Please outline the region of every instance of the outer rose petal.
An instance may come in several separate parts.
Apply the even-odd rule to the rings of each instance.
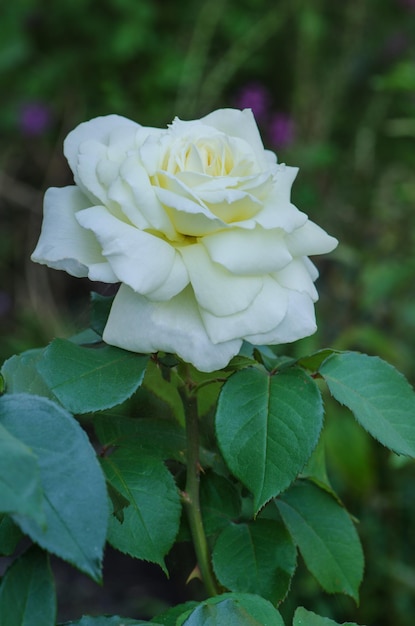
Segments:
[[[272,330],[268,332],[248,335],[244,337],[245,340],[256,345],[273,345],[289,343],[313,334],[317,329],[315,318],[314,303],[308,294],[295,291],[289,291],[288,306],[286,314],[283,320]]]
[[[202,308],[219,317],[231,315],[245,310],[261,291],[263,284],[263,276],[237,276],[230,273],[227,269],[220,265],[212,262],[204,247],[198,243],[180,249],[187,268],[197,302]]]
[[[149,233],[137,229],[119,220],[110,214],[105,207],[97,206],[78,212],[77,217],[80,224],[86,229],[92,230],[95,234],[102,247],[102,253],[108,261],[119,281],[127,284],[135,291],[142,294],[148,294],[157,290],[170,278],[171,283],[168,287],[167,298],[182,291],[189,281],[187,272],[182,260],[175,248],[163,240]],[[173,275],[171,269],[176,265]]]
[[[285,242],[285,234],[281,229],[267,230],[258,227],[251,231],[235,228],[206,236],[201,240],[213,261],[222,265],[236,275],[259,275],[277,271],[289,264],[292,258]]]
[[[307,257],[302,257],[305,267],[306,267],[313,282],[315,282],[319,276],[319,273],[317,268],[311,260]]]
[[[279,285],[276,281],[269,277],[264,277],[263,288],[247,309],[232,315],[221,317],[215,316],[201,309],[201,315],[208,333],[214,343],[219,343],[253,334],[261,330],[265,332],[272,329],[283,320],[287,312],[288,298],[288,291]]]
[[[103,144],[95,140],[89,140],[81,144],[77,158],[77,167],[75,180],[77,180],[80,187],[92,200],[97,200],[93,204],[107,203],[107,188],[100,179],[98,175],[99,170],[102,170],[102,163],[108,162],[107,154],[108,148]],[[119,164],[115,163],[113,165],[120,167]]]
[[[191,288],[189,287],[169,301],[159,303],[151,302],[145,297],[135,293],[129,287],[122,285],[114,300],[103,336],[104,341],[112,345],[135,352],[150,353],[160,350],[178,354],[184,361],[192,363],[199,371],[210,372],[223,368],[229,363],[230,359],[238,353],[242,343],[240,339],[214,345],[207,334],[200,316]]]
[[[74,130],[69,133],[64,142],[64,152],[73,173],[75,182],[84,192],[86,189],[81,182],[78,170],[78,157],[81,144],[86,141],[95,140],[101,144],[108,145],[112,131],[116,129],[121,135],[124,129],[128,131],[130,136],[134,136],[135,132],[140,128],[140,125],[124,117],[117,115],[109,115],[96,118],[78,125]]]
[[[92,280],[107,282],[117,282],[117,279],[107,261],[102,255],[100,246],[95,236],[80,226],[76,218],[76,213],[90,206],[90,202],[76,186],[70,186],[63,188],[51,188],[46,191],[44,202],[44,214],[41,234],[37,245],[31,257],[33,261],[46,265],[55,269],[61,269],[76,277],[88,277]]]
[[[314,302],[318,300],[318,293],[314,285],[313,279],[310,274],[310,270],[305,261],[306,257],[298,259],[294,259],[291,263],[281,270],[275,273],[274,275],[279,284],[287,288],[288,289],[307,293]]]
[[[156,289],[146,294],[146,296],[149,300],[156,301],[163,301],[168,300],[177,295],[182,289],[180,288],[183,284],[185,288],[189,281],[188,275],[182,259],[180,255],[176,254],[169,274],[164,283]]]
[[[329,235],[321,228],[310,220],[306,220],[308,221],[300,228],[292,232],[287,239],[287,244],[290,251],[294,257],[305,256],[327,253],[333,251],[338,244],[338,240]]]
[[[290,201],[291,186],[298,172],[298,168],[287,166],[282,164],[275,167],[274,174],[274,182],[268,196],[264,201],[264,208],[255,216],[255,221],[265,229],[278,228],[282,228],[285,232],[289,233],[305,224],[308,218],[306,214],[298,210]]]

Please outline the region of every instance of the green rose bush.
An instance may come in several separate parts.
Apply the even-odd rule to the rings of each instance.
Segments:
[[[75,185],[46,191],[42,231],[31,260],[79,277],[119,286],[114,298],[91,294],[91,327],[68,339],[54,339],[48,346],[10,357],[3,365],[0,414],[0,552],[12,558],[0,584],[0,623],[10,626],[56,626],[57,615],[54,581],[49,565],[50,552],[100,582],[105,543],[135,558],[155,562],[167,573],[166,557],[176,542],[192,542],[195,566],[182,576],[205,585],[205,601],[194,601],[189,582],[189,601],[152,618],[151,623],[171,626],[254,625],[284,626],[283,610],[300,554],[312,576],[327,593],[343,593],[357,600],[364,567],[363,551],[353,521],[330,484],[324,461],[324,386],[336,400],[350,409],[362,427],[393,452],[415,457],[415,392],[395,368],[376,357],[326,348],[298,359],[284,356],[281,346],[314,333],[317,269],[308,257],[331,252],[338,243],[290,202],[290,191],[298,169],[277,162],[276,155],[264,148],[251,110],[221,109],[193,122],[176,119],[166,129],[148,128],[114,114],[81,124],[65,139],[64,152],[74,176]],[[290,620],[293,626],[323,626],[337,622],[299,606]],[[82,626],[149,623],[134,618],[73,616],[71,623]]]

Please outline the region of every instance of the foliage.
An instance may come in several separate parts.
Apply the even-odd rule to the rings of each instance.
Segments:
[[[6,464],[0,464],[1,544],[3,554],[12,554],[23,532],[34,544],[7,568],[0,590],[0,615],[10,612],[15,595],[28,598],[17,625],[42,614],[43,626],[56,625],[56,600],[48,553],[55,554],[100,581],[105,541],[132,557],[157,563],[168,574],[165,558],[178,539],[193,539],[199,571],[188,576],[202,576],[212,595],[208,600],[176,607],[154,618],[153,623],[202,626],[233,621],[242,624],[284,623],[279,609],[289,592],[300,553],[308,570],[326,592],[346,594],[358,602],[364,567],[363,552],[354,522],[327,479],[324,459],[317,444],[321,436],[323,413],[322,390],[317,381],[325,381],[333,397],[350,408],[358,423],[387,447],[415,459],[415,433],[412,417],[415,407],[415,393],[402,376],[383,360],[356,352],[323,351],[298,359],[282,359],[263,347],[245,348],[246,356],[235,358],[224,373],[202,374],[176,359],[170,361],[161,354],[148,359],[140,355],[101,347],[99,342],[79,345],[70,340],[58,340],[46,348],[11,358],[1,368],[5,392],[0,398],[0,423]],[[155,368],[182,399],[186,425],[173,412],[162,419],[113,415],[114,406],[131,402],[146,384],[146,372]],[[200,389],[220,383],[220,391],[214,421],[198,415],[196,397]],[[295,625],[314,623],[337,623],[298,608],[293,619]],[[84,618],[74,624],[117,623],[117,618]],[[203,437],[198,444],[199,420],[205,421]],[[92,298],[92,309],[101,308],[100,298]],[[128,358],[127,372],[119,371]],[[103,383],[108,370],[114,375]],[[166,398],[166,388],[161,388],[161,398]],[[83,414],[93,411],[86,423]],[[12,469],[19,463],[25,472]],[[154,394],[158,389],[150,382]]]

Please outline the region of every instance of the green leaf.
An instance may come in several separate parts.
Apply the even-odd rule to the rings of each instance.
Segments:
[[[33,547],[17,560],[13,564],[7,571],[0,587],[0,624],[10,626],[54,626],[56,617],[56,602],[54,582],[47,555],[37,547]]]
[[[60,626],[136,626],[144,624],[153,624],[153,626],[160,626],[162,625],[152,622],[124,618],[117,616],[101,616],[95,617],[87,616],[83,616],[80,620],[62,623]]]
[[[319,372],[324,378],[332,395],[336,400],[350,409],[359,423],[376,439],[384,445],[399,454],[415,457],[415,392],[404,377],[393,367],[378,357],[372,357],[359,353],[348,352],[330,356],[321,366]]]
[[[241,499],[238,491],[234,485],[228,479],[213,472],[209,471],[201,476],[200,495],[201,507],[205,531],[207,535],[213,535],[223,528],[228,526],[230,521],[238,518],[241,511]]]
[[[326,411],[330,417],[325,425],[321,440],[325,448],[331,471],[336,477],[337,485],[341,484],[342,492],[346,491],[349,498],[357,497],[361,500],[377,488],[378,480],[378,463],[376,459],[376,442],[361,426],[347,408],[339,404],[332,398],[326,398]],[[395,457],[411,463],[410,457],[397,456]],[[353,454],[349,453],[353,449]]]
[[[284,626],[281,616],[277,609],[269,602],[258,595],[242,593],[226,593],[218,596],[209,598],[197,607],[184,613],[174,622],[174,626],[189,626],[189,624],[208,626],[229,625],[248,626],[261,625]],[[204,607],[215,607],[217,605],[219,610],[217,612],[209,611],[203,611]],[[166,626],[173,626],[173,622],[166,622]],[[196,619],[206,620],[216,620],[214,621],[196,621]],[[192,617],[195,621],[189,622]]]
[[[299,368],[285,370],[271,377],[267,372],[257,369],[247,369],[236,373],[224,384],[219,400],[216,418],[216,429],[219,444],[226,462],[233,473],[254,495],[254,502],[256,512],[270,499],[288,487],[306,463],[317,443],[323,421],[323,405],[318,387],[310,377]]]
[[[107,485],[108,494],[112,504],[113,509],[112,513],[121,524],[124,520],[124,509],[130,505],[129,500],[122,495],[112,484],[108,482]]]
[[[209,598],[200,604],[193,602],[188,602],[174,607],[152,619],[165,626],[182,626],[197,608],[204,606],[211,606],[222,603],[226,600],[230,600],[235,606],[244,609],[249,616],[255,620],[254,622],[262,625],[277,626],[284,626],[284,623],[279,612],[271,603],[260,596],[247,593],[226,593]],[[215,622],[218,624],[225,626],[225,622]],[[226,622],[226,624],[233,624],[235,622]]]
[[[17,546],[23,535],[19,528],[8,515],[0,515],[0,555],[9,556],[13,554]]]
[[[65,408],[74,413],[79,414],[106,409],[121,403],[132,395],[141,384],[149,357],[140,355],[110,346],[106,346],[98,348],[87,348],[79,346],[67,340],[55,339],[46,349],[37,365],[38,370],[48,386]]]
[[[96,580],[100,580],[102,555],[106,536],[108,504],[104,477],[94,451],[85,433],[73,417],[59,406],[44,398],[22,394],[3,396],[0,400],[0,423],[32,450],[37,459],[44,496],[44,510],[46,518],[46,527],[42,527],[33,520],[23,515],[13,515],[14,520],[24,532],[43,548],[70,562]]]
[[[250,615],[243,607],[239,606],[230,598],[216,604],[203,604],[197,607],[183,623],[183,626],[217,626],[220,624],[234,624],[240,626],[261,626],[263,625]]]
[[[326,445],[327,443],[325,437],[327,434],[327,427],[326,427],[323,434],[311,456],[307,464],[299,476],[301,478],[305,478],[316,484],[320,488],[326,491],[341,504],[341,500],[331,485],[327,472],[326,463]],[[353,422],[356,426],[357,429],[358,427],[357,423]]]
[[[317,371],[323,362],[330,356],[338,351],[331,349],[327,348],[318,351],[310,355],[298,359],[297,364],[301,367],[313,372]]]
[[[183,404],[177,389],[171,382],[164,379],[160,368],[156,363],[149,361],[144,378],[143,385],[145,387],[157,397],[166,403],[170,409],[173,415],[179,424],[184,424],[185,421],[184,414]]]
[[[43,508],[43,494],[38,463],[36,457],[28,446],[11,434],[4,426],[0,423],[0,513],[18,513],[30,517],[39,525],[45,525],[45,514]]]
[[[116,417],[109,414],[94,416],[94,428],[101,443],[107,447],[114,446],[127,446],[134,451],[137,456],[142,454],[160,459],[185,461],[186,437],[184,429],[179,425],[168,420],[158,419]]]
[[[15,355],[4,362],[1,371],[4,378],[7,393],[27,393],[47,397],[53,400],[56,399],[37,370],[37,363],[42,357],[44,349],[33,349],[19,355]]]
[[[224,371],[234,371],[247,368],[256,364],[256,360],[248,356],[241,355],[237,355],[232,358],[228,365],[224,369],[223,367]]]
[[[94,344],[102,344],[102,337],[95,332],[95,331],[90,328],[83,330],[76,334],[69,337],[68,340],[72,343],[79,345],[87,346],[91,346]]]
[[[224,594],[235,599],[235,601],[241,604],[249,614],[253,616],[261,625],[283,626],[285,625],[279,612],[269,601],[258,595],[245,593],[241,594]]]
[[[91,298],[91,327],[98,335],[102,336],[107,322],[110,311],[114,298],[114,296],[103,296],[95,292],[91,292],[90,296]]]
[[[230,524],[219,536],[213,549],[212,560],[215,573],[220,583],[231,591],[257,594],[276,604],[282,601],[286,595],[296,566],[296,549],[289,534],[283,524],[276,521],[265,519],[258,519],[252,523]]]
[[[253,354],[255,358],[258,363],[262,363],[265,368],[269,371],[273,371],[280,370],[295,363],[295,359],[291,357],[276,354],[270,346],[255,346]]]
[[[341,625],[331,619],[322,617],[302,607],[298,607],[295,613],[293,622],[293,626],[358,626],[357,624],[349,622],[345,623]]]
[[[293,486],[275,501],[282,518],[299,549],[308,568],[325,590],[331,593],[341,592],[358,600],[358,590],[363,576],[364,560],[361,545],[355,528],[347,512],[332,496],[310,483],[301,481]]]
[[[164,626],[178,626],[178,617],[183,617],[184,620],[198,604],[196,601],[190,601],[174,606],[165,611],[161,614],[154,617],[150,622],[153,625],[156,620],[159,625],[160,624]]]
[[[134,557],[158,563],[167,574],[164,557],[172,547],[179,528],[181,509],[180,498],[173,478],[161,460],[151,457],[147,457],[128,448],[120,448],[110,455],[102,459],[102,465],[108,480],[131,504],[124,511],[124,520],[122,524],[114,516],[110,516],[108,540],[115,548]]]

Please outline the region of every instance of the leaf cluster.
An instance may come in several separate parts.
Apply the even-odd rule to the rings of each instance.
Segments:
[[[153,624],[198,626],[223,623],[284,625],[278,608],[288,594],[300,554],[308,570],[326,592],[345,594],[358,601],[364,566],[363,552],[353,520],[332,488],[325,469],[323,428],[324,412],[322,389],[324,383],[333,397],[351,411],[360,425],[378,441],[398,454],[415,457],[415,394],[403,376],[385,361],[359,353],[324,350],[296,360],[275,355],[269,348],[246,346],[224,371],[204,375],[169,355],[137,355],[103,344],[100,336],[109,302],[93,297],[92,328],[69,340],[57,339],[44,349],[29,351],[6,361],[1,371],[5,392],[0,400],[0,551],[12,556],[24,535],[30,547],[9,566],[0,585],[0,623],[55,626],[56,600],[48,553],[56,555],[100,582],[105,543],[134,558],[156,563],[168,574],[165,558],[176,542],[192,539],[183,511],[187,496],[185,489],[188,449],[182,400],[190,395],[197,398],[200,426],[200,507],[213,569],[221,594],[204,602],[178,606],[154,618]],[[141,392],[157,396],[165,411],[154,416],[134,413]],[[292,625],[323,626],[336,623],[298,608]],[[85,618],[73,623],[81,626],[143,622],[112,617]],[[13,613],[17,597],[26,598]]]

